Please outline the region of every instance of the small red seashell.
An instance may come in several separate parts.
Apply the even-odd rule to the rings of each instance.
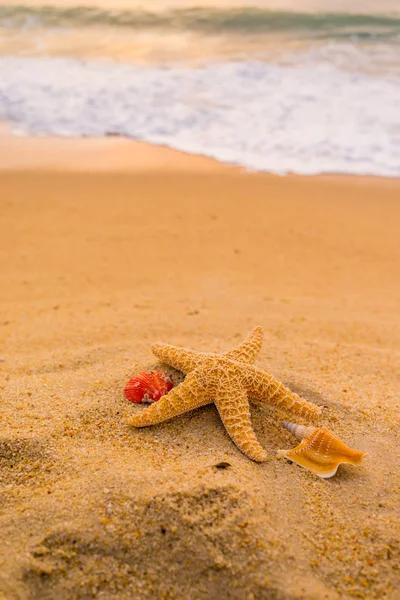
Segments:
[[[130,380],[128,382],[125,387],[124,392],[125,397],[130,401],[136,403],[152,403],[158,400],[172,389],[173,383],[168,374],[161,371],[149,371],[140,373]]]

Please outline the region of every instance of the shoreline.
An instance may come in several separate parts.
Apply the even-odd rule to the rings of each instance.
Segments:
[[[352,182],[360,184],[376,184],[390,187],[400,185],[400,178],[385,177],[372,175],[361,175],[338,173],[324,173],[312,175],[289,173],[283,175],[262,171],[248,170],[244,167],[221,162],[216,159],[202,155],[192,154],[161,145],[128,139],[121,136],[112,136],[97,138],[63,138],[55,136],[17,136],[12,134],[8,125],[3,123],[0,127],[0,173],[16,171],[49,171],[66,172],[117,173],[160,170],[190,172],[215,172],[220,170],[275,179],[312,180],[327,182]]]

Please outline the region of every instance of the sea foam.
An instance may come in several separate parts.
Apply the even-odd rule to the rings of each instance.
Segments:
[[[0,119],[10,121],[17,132],[66,136],[100,136],[116,134],[168,146],[191,153],[200,154],[255,170],[283,173],[292,172],[302,174],[333,173],[365,174],[400,177],[400,80],[396,75],[376,76],[348,71],[331,64],[314,64],[282,65],[253,60],[237,62],[212,62],[197,68],[173,65],[163,67],[126,65],[109,62],[50,58],[18,58],[2,57],[0,61]]]

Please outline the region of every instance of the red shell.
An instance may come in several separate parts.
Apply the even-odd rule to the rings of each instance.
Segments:
[[[125,387],[124,392],[125,397],[130,401],[136,403],[152,403],[158,400],[172,389],[173,383],[168,374],[161,371],[149,371],[147,372],[141,372],[133,378],[129,380]]]

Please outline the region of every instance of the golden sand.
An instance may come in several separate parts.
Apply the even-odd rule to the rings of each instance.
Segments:
[[[0,598],[187,599],[398,599],[400,586],[400,428],[399,403],[400,329],[399,181],[356,178],[283,178],[243,172],[208,161],[112,139],[105,142],[93,165],[93,147],[84,152],[86,141],[61,143],[28,141],[29,152],[1,151],[0,196],[0,380],[1,402],[0,443]],[[342,465],[336,477],[322,481],[300,467],[275,458],[276,450],[293,445],[292,436],[279,425],[283,415],[259,407],[252,410],[254,428],[270,459],[262,466],[251,462],[233,445],[212,405],[154,427],[136,430],[127,426],[127,418],[139,409],[122,398],[123,384],[140,369],[156,366],[149,345],[159,339],[200,350],[222,351],[235,345],[257,324],[263,325],[267,335],[257,364],[308,400],[324,407],[323,425],[334,431],[345,443],[369,454],[361,466]],[[117,144],[122,167],[108,164]],[[214,466],[222,461],[231,465],[224,469]]]

